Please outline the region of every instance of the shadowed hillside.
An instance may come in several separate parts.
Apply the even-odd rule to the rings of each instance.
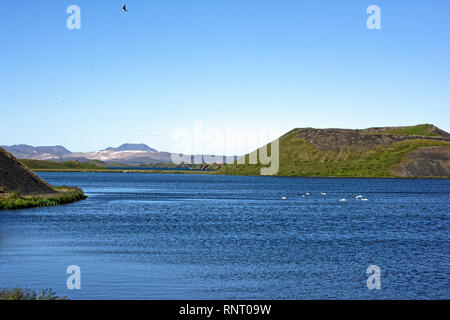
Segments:
[[[80,200],[87,198],[81,189],[73,187],[52,187],[32,172],[13,156],[0,147],[0,210],[18,209],[47,206],[54,206],[74,202]]]
[[[18,160],[4,149],[0,148],[0,189],[4,192],[15,192],[23,195],[42,194],[51,194],[56,192],[52,187],[27,168]]]
[[[307,128],[293,129],[279,139],[279,168],[278,175],[285,176],[350,177],[450,177],[450,134],[432,125],[425,124],[408,127],[392,127],[372,128],[360,130],[340,129],[321,129]],[[261,165],[249,165],[234,164],[226,165],[217,172],[221,174],[259,175]],[[248,163],[248,155],[246,155],[246,163]]]

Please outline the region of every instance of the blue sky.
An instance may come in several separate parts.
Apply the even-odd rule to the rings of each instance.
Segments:
[[[277,129],[283,133],[295,127],[334,127],[347,128],[432,123],[450,132],[450,1],[408,1],[352,0],[332,1],[176,0],[127,1],[129,13],[119,12],[124,2],[117,0],[28,1],[16,0],[2,3],[0,14],[0,109],[1,113],[0,144],[63,145],[73,151],[91,151],[128,142],[135,143],[142,142],[161,150],[172,150],[171,134],[178,128],[192,129],[194,121],[201,120],[204,128],[257,128]],[[66,8],[73,3],[81,7],[81,30],[67,30],[66,25]],[[366,26],[366,9],[371,3],[381,7],[381,30],[368,30]]]

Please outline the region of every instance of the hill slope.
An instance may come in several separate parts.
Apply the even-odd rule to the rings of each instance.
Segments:
[[[57,192],[52,187],[27,168],[13,156],[1,148],[0,149],[0,191],[5,192],[16,192],[23,195],[40,194],[52,194]]]
[[[425,124],[408,127],[392,127],[372,128],[361,130],[337,129],[322,129],[304,128],[292,130],[279,139],[280,147],[279,151],[280,157],[278,175],[285,176],[352,177],[450,177],[450,134],[432,125]],[[221,174],[259,175],[261,165],[249,165],[233,164],[224,166],[217,172]],[[248,163],[248,154],[245,161]]]

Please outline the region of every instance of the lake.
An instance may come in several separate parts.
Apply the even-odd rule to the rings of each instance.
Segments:
[[[450,299],[450,180],[394,179],[348,179],[220,176],[212,175],[116,173],[47,173],[38,174],[53,185],[72,185],[82,187],[89,199],[64,206],[0,212],[0,287],[52,288],[58,295],[76,299],[368,299]],[[66,286],[66,268],[75,264],[81,268],[81,290],[68,290]],[[366,271],[371,264],[381,267],[381,290],[369,290],[366,283],[369,276]]]

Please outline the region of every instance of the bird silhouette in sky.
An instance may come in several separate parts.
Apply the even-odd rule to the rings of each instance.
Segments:
[[[126,7],[126,3],[121,10],[123,12],[128,12],[127,8]]]

